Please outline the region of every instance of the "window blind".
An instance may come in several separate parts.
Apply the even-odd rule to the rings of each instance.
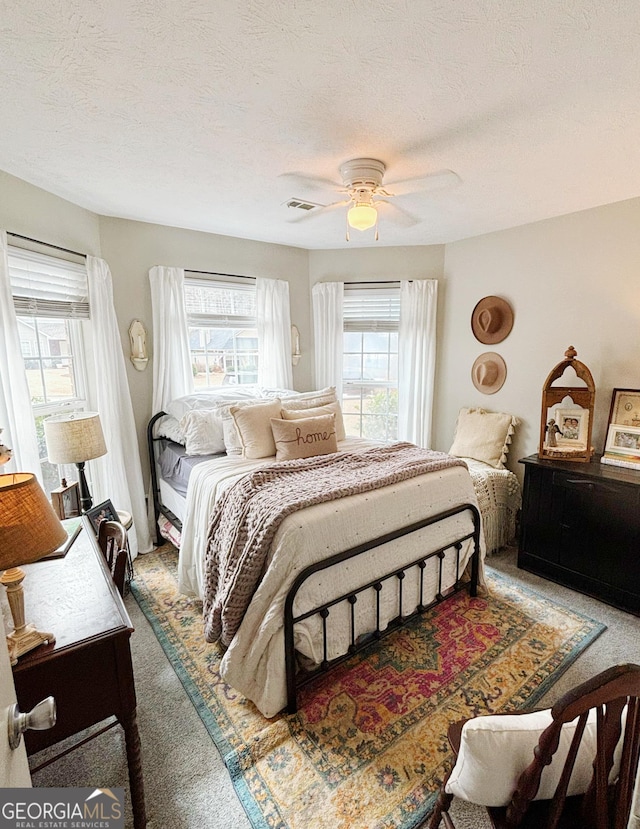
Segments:
[[[188,324],[193,327],[246,328],[253,328],[256,324],[256,289],[255,282],[248,284],[231,284],[227,281],[193,278],[185,278],[185,304]]]
[[[9,276],[16,315],[36,317],[89,319],[90,315],[86,266],[34,252],[16,248],[10,248],[8,254]]]
[[[345,284],[343,307],[343,328],[345,332],[379,331],[384,332],[397,331],[399,326],[400,312],[400,287],[387,287],[364,289],[351,289]]]

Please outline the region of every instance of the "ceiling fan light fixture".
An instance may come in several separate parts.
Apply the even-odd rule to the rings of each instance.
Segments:
[[[348,223],[350,227],[363,231],[369,229],[375,225],[377,221],[377,212],[376,208],[369,204],[365,203],[357,203],[349,209],[347,216]]]

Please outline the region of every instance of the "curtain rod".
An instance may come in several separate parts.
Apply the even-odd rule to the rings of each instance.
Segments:
[[[7,231],[7,235],[12,237],[47,247],[78,256],[85,259],[87,258],[87,254],[79,252],[53,244],[12,232]]]
[[[210,276],[219,276],[231,278],[256,280],[258,277],[249,276],[245,276],[236,274],[232,274],[216,272],[212,272],[185,268],[185,273],[198,274]]]

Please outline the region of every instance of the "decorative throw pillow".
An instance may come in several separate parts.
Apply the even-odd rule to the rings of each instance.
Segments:
[[[482,461],[496,468],[502,469],[507,459],[508,446],[511,442],[511,438],[519,421],[514,416],[504,413],[492,413],[480,408],[462,408],[459,413],[456,425],[456,430],[453,444],[448,453],[458,457],[467,457]]]
[[[331,413],[335,414],[336,437],[338,441],[344,440],[346,436],[342,412],[340,404],[337,402],[310,408],[298,410],[289,410],[287,402],[285,400],[281,413],[282,418],[286,420],[293,420],[310,417],[315,417]]]
[[[276,448],[276,460],[293,460],[332,453],[338,451],[336,434],[335,413],[295,420],[271,419],[271,426]]]
[[[208,410],[191,410],[184,415],[180,421],[179,427],[184,437],[184,442],[187,454],[192,455],[218,454],[225,452],[225,445],[223,437],[223,428],[222,419],[216,415],[216,411]]]
[[[303,410],[329,404],[337,401],[337,399],[335,387],[328,387],[323,389],[309,392],[299,393],[294,397],[286,399],[286,408],[291,411],[296,410]]]
[[[255,459],[273,456],[276,452],[271,425],[271,418],[279,418],[281,409],[281,400],[277,398],[271,401],[244,406],[231,406],[229,411],[235,423],[242,447],[242,453],[245,458]]]
[[[550,708],[526,714],[477,716],[463,725],[459,755],[446,786],[447,792],[478,805],[491,806],[505,806],[509,803],[519,776],[533,760],[533,753],[542,732],[552,721]],[[569,796],[585,792],[591,779],[596,748],[596,711],[592,710],[589,715],[576,760],[568,791]],[[559,746],[550,765],[544,769],[536,799],[548,799],[552,797],[561,775],[564,763],[578,722],[578,718],[563,726]]]

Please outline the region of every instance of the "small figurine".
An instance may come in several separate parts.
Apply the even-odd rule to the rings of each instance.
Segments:
[[[12,450],[7,447],[4,444],[0,443],[0,465],[7,463],[11,459],[12,455]],[[0,434],[4,430],[0,427]]]
[[[557,447],[557,442],[556,435],[561,433],[561,431],[554,419],[550,419],[545,429],[547,436],[547,447]]]

